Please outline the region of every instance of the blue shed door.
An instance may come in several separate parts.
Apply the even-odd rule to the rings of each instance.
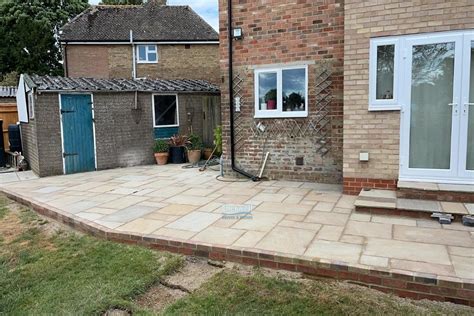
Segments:
[[[91,95],[75,94],[63,94],[61,97],[61,113],[63,140],[63,152],[65,173],[68,174],[95,170],[95,159],[93,123]]]

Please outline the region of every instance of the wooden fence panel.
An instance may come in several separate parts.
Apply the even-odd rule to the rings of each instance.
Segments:
[[[204,96],[203,99],[203,103],[202,107],[203,111],[203,143],[207,146],[212,146],[214,139],[214,130],[217,126],[221,124],[221,117],[220,96]]]
[[[13,124],[17,124],[18,120],[17,108],[15,103],[0,103],[0,120],[3,120],[3,135],[5,147],[5,151],[9,149],[8,134],[8,125]]]

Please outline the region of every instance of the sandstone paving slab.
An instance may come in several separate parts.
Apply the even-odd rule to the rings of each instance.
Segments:
[[[322,212],[315,211],[311,211],[308,215],[305,220],[305,222],[310,222],[328,225],[344,226],[346,223],[349,217],[350,216],[346,214]]]
[[[390,264],[391,268],[395,269],[411,271],[415,272],[432,274],[450,276],[455,274],[454,267],[450,264],[439,264],[422,262],[416,261],[395,259],[391,259]]]
[[[211,226],[202,231],[195,235],[191,240],[207,243],[211,243],[223,245],[230,245],[242,236],[246,231],[234,229]]]
[[[123,222],[103,221],[105,220],[97,219],[99,220],[94,220],[94,222],[100,225],[110,229],[114,229],[124,224]]]
[[[216,191],[216,193],[218,193],[224,195],[243,195],[251,197],[252,196],[257,194],[261,192],[261,189],[251,188],[239,188],[227,186]]]
[[[318,258],[341,261],[351,263],[357,263],[360,257],[362,249],[362,245],[353,244],[349,244],[333,241],[319,240],[315,240],[308,248],[304,255],[309,257]]]
[[[350,219],[351,221],[355,221],[370,222],[373,215],[364,213],[359,213],[354,212],[350,215]]]
[[[464,225],[460,222],[453,222],[450,224],[443,224],[440,226],[444,229],[448,231],[462,231],[474,233],[474,227],[470,226],[466,226]]]
[[[252,198],[252,197],[248,195],[229,195],[225,194],[220,197],[215,199],[214,202],[218,202],[224,204],[246,204],[246,202],[250,200],[250,203]]]
[[[365,243],[365,237],[352,235],[343,234],[340,238],[340,240],[338,241],[345,243],[350,243],[359,244],[361,245]]]
[[[287,194],[277,193],[260,193],[252,197],[252,200],[264,202],[281,202],[286,198],[289,196]]]
[[[100,202],[104,203],[112,201],[117,199],[120,198],[120,197],[114,194],[102,193],[100,193],[96,195],[91,197],[88,197],[87,200],[91,201]]]
[[[447,202],[440,202],[442,211],[448,213],[456,214],[460,214],[464,215],[468,214],[468,212],[463,203]]]
[[[131,188],[119,187],[109,192],[110,194],[125,195],[130,195],[136,193],[138,193],[140,190],[136,188]]]
[[[320,224],[314,223],[310,223],[298,221],[293,221],[284,219],[278,223],[278,226],[282,226],[295,228],[304,229],[312,231],[317,232],[319,231],[322,225]]]
[[[158,220],[167,222],[169,223],[175,221],[181,217],[183,216],[181,215],[172,215],[160,213],[159,211],[154,211],[144,216],[143,218],[148,219]]]
[[[122,231],[136,233],[145,234],[149,234],[155,231],[159,228],[166,225],[168,222],[157,220],[142,218],[138,218],[136,219],[131,221],[127,223],[116,228],[117,230]]]
[[[183,195],[200,196],[207,196],[216,191],[215,189],[203,188],[199,188],[199,187],[197,188],[191,188],[187,190],[182,193]]]
[[[437,228],[441,229],[442,227],[442,225],[435,219],[419,219],[421,220],[417,220],[417,227],[428,228]]]
[[[392,235],[392,225],[388,224],[368,222],[349,221],[346,227],[345,232],[346,234],[362,236],[367,237],[373,237],[391,239]]]
[[[304,200],[312,201],[325,202],[336,203],[341,198],[341,194],[337,193],[326,193],[318,192],[313,190],[308,193],[304,198]]]
[[[468,279],[474,279],[474,258],[472,257],[467,257],[451,255],[451,259],[457,276]]]
[[[215,202],[211,202],[207,204],[198,208],[197,210],[199,211],[206,212],[210,212],[221,213],[223,212],[222,207],[224,205],[223,203]]]
[[[95,188],[100,187],[106,184],[105,182],[88,181],[88,182],[75,185],[71,186],[69,186],[63,190],[70,191],[87,191]]]
[[[306,216],[302,215],[298,215],[290,214],[289,215],[285,215],[284,219],[287,220],[292,221],[303,222]]]
[[[187,214],[191,212],[197,208],[197,207],[192,205],[176,204],[171,204],[158,209],[156,212],[160,214],[170,215],[177,216],[182,216]]]
[[[299,188],[291,187],[279,187],[278,193],[285,194],[292,196],[299,196],[301,197],[306,195],[310,190],[310,189]]]
[[[474,215],[474,203],[465,203],[465,206],[467,210],[470,213],[468,214]]]
[[[101,218],[105,215],[103,214],[97,213],[85,212],[81,212],[74,215],[89,220],[93,221]]]
[[[378,190],[375,189],[371,190],[362,190],[359,194],[358,199],[382,202],[395,202],[397,198],[396,192],[391,190]]]
[[[194,232],[198,232],[202,230],[210,225],[222,217],[220,214],[194,211],[190,213],[167,225],[166,228],[184,230]]]
[[[292,204],[297,204],[302,200],[303,196],[295,195],[290,195],[281,202],[287,204],[287,203]]]
[[[438,191],[439,189],[438,185],[436,183],[422,182],[401,181],[400,181],[399,180],[397,184],[398,188],[410,189],[414,189],[432,191]]]
[[[321,212],[331,212],[333,209],[335,205],[334,203],[326,202],[318,202],[313,208],[313,210]]]
[[[116,187],[115,185],[111,185],[105,184],[107,185],[104,185],[92,188],[87,190],[87,191],[92,192],[101,193],[105,193],[113,190],[117,188]]]
[[[444,191],[464,192],[470,193],[474,193],[474,187],[473,185],[461,184],[446,184],[440,183],[439,185],[438,183],[439,190]]]
[[[72,203],[67,207],[67,211],[74,214],[77,213],[84,211],[97,206],[101,204],[102,202],[91,201],[89,200],[84,200],[73,203]]]
[[[396,204],[396,200],[388,202],[384,202],[373,200],[357,199],[354,204],[357,207],[377,208],[392,209],[396,209],[397,205]]]
[[[451,255],[468,257],[473,258],[474,258],[474,250],[473,248],[463,247],[452,246],[448,246],[448,250]]]
[[[319,192],[336,193],[334,192],[341,193],[342,191],[342,185],[338,184],[329,184],[310,182],[305,182],[299,187],[304,188],[306,188]]]
[[[276,226],[278,222],[279,222],[284,218],[283,214],[264,212],[252,212],[252,218],[244,218],[240,220],[232,226],[232,228],[249,230],[267,232]]]
[[[456,246],[474,247],[474,242],[467,231],[458,231],[442,229],[435,229],[394,225],[394,239],[414,242],[427,243]]]
[[[365,265],[379,267],[383,267],[385,268],[389,266],[389,258],[370,256],[366,255],[362,255],[360,259],[360,263]]]
[[[357,198],[358,197],[354,196],[343,195],[338,201],[335,207],[339,208],[348,209],[353,209],[355,201]]]
[[[34,191],[34,193],[50,193],[59,191],[64,190],[64,187],[52,186],[45,186],[47,187],[43,187]]]
[[[302,205],[289,203],[263,202],[253,210],[256,212],[266,212],[286,214],[297,215],[307,215],[311,209],[311,207],[306,205]]]
[[[213,198],[206,197],[202,196],[198,196],[190,195],[179,194],[164,200],[164,202],[172,204],[182,204],[199,206],[203,206],[213,201]]]
[[[160,197],[169,198],[174,197],[189,189],[189,187],[183,186],[166,186],[147,194],[147,196],[156,197]]]
[[[111,209],[99,207],[93,207],[91,208],[86,210],[86,212],[91,213],[95,213],[104,215],[108,215],[112,214],[116,212],[118,212],[119,211],[115,209]]]
[[[371,219],[372,222],[377,223],[394,224],[398,225],[413,226],[417,226],[416,219],[409,218],[405,218],[400,216],[389,216],[373,215]]]
[[[437,201],[424,200],[412,199],[408,199],[398,198],[397,201],[397,209],[404,210],[409,210],[425,212],[440,212],[441,210],[441,206],[439,202]]]
[[[259,249],[301,255],[303,254],[313,239],[316,232],[295,228],[278,226],[268,233],[255,247]]]
[[[105,221],[117,222],[121,222],[125,223],[144,216],[154,211],[155,209],[151,207],[141,206],[135,205],[120,210],[116,212],[105,216],[101,219]]]
[[[338,241],[340,238],[345,227],[341,226],[323,225],[316,236],[316,239],[328,240],[333,241]]]
[[[239,239],[234,242],[233,246],[240,247],[249,248],[253,248],[266,234],[266,232],[252,231],[246,231]]]
[[[124,196],[108,202],[104,203],[99,206],[107,208],[112,208],[120,210],[147,200],[147,198],[145,197],[133,196]]]
[[[167,227],[162,227],[152,233],[153,235],[158,236],[162,236],[172,238],[184,239],[188,239],[195,235],[197,233],[191,231],[175,229],[165,228]]]
[[[439,264],[450,265],[451,261],[446,247],[442,245],[430,244],[415,242],[411,242],[376,238],[367,238],[367,242],[363,252],[364,255],[372,256],[415,261]]]

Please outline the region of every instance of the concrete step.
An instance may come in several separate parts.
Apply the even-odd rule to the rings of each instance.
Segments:
[[[387,214],[400,215],[414,217],[430,217],[432,213],[443,213],[452,214],[456,219],[460,219],[463,215],[474,214],[474,203],[452,202],[433,200],[418,199],[400,198],[395,191],[372,189],[370,190],[362,190],[355,202],[356,211],[361,212],[379,213]]]

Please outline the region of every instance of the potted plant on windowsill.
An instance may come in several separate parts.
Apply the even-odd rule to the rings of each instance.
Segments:
[[[177,164],[185,163],[186,161],[186,154],[185,149],[189,142],[187,136],[183,135],[172,135],[174,136],[170,137],[169,143],[170,149],[169,148],[170,155],[169,159],[170,163]]]
[[[188,157],[189,163],[193,164],[193,165],[198,163],[200,161],[201,157],[201,150],[203,145],[201,140],[200,137],[192,133],[189,137],[189,143],[187,147]]]
[[[272,110],[276,109],[277,91],[276,89],[270,89],[265,95],[265,101],[267,105],[267,110]]]
[[[166,141],[162,139],[159,139],[155,141],[154,148],[154,156],[157,164],[159,165],[163,165],[167,164],[169,156],[169,145]]]

